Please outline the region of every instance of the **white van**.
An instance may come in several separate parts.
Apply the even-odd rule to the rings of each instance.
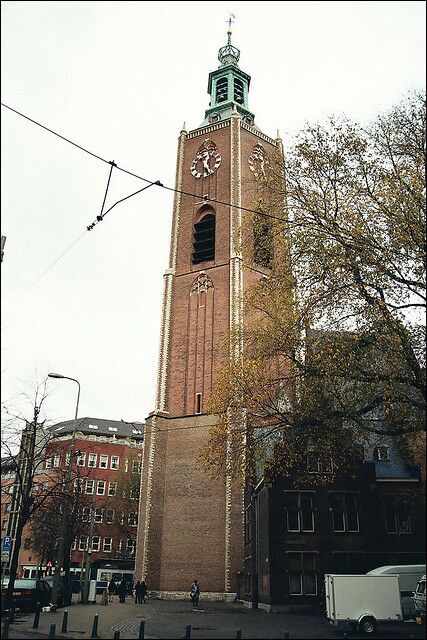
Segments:
[[[394,565],[384,566],[374,569],[366,574],[375,576],[394,575],[398,575],[403,618],[406,620],[411,619],[415,619],[416,615],[416,608],[413,597],[418,584],[426,573],[426,565]]]
[[[426,612],[426,575],[423,575],[421,579],[417,585],[414,595],[414,602],[417,614],[425,618]]]

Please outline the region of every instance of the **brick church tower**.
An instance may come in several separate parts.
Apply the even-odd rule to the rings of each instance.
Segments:
[[[196,465],[197,454],[209,438],[209,428],[215,424],[215,416],[206,414],[206,404],[217,374],[239,346],[227,346],[230,330],[243,323],[243,295],[245,288],[267,270],[254,255],[248,260],[243,258],[240,237],[244,208],[254,208],[253,198],[246,186],[263,172],[273,154],[282,153],[281,139],[271,139],[259,130],[248,107],[250,76],[238,67],[240,51],[231,44],[231,32],[228,30],[228,43],[219,50],[220,67],[209,74],[208,91],[211,100],[203,123],[195,130],[179,132],[176,170],[176,193],[174,201],[169,266],[164,275],[164,290],[156,403],[156,408],[147,419],[142,476],[135,578],[145,578],[149,588],[163,597],[187,597],[193,578],[199,579],[204,598],[233,599],[237,589],[237,573],[243,570],[243,488],[227,477],[215,481]]]

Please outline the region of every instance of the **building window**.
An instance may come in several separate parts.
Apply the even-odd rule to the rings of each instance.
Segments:
[[[98,552],[100,549],[100,536],[92,536],[91,546],[91,550],[94,552]]]
[[[85,535],[81,535],[79,541],[79,551],[83,551],[87,550],[88,537]]]
[[[88,479],[86,481],[86,491],[85,489],[86,494],[93,494],[94,490],[94,480]]]
[[[53,458],[53,466],[55,467],[59,467],[60,465],[60,456],[59,454],[55,454]]]
[[[117,482],[109,482],[108,485],[108,496],[115,496],[117,491]]]
[[[99,464],[99,468],[107,469],[108,467],[108,455],[102,454],[100,456]]]
[[[90,521],[91,511],[89,507],[83,507],[82,512],[82,522],[88,522]]]
[[[77,544],[77,539],[76,536],[73,540],[71,547],[71,550],[76,550]]]
[[[314,494],[310,492],[295,492],[287,491],[285,494],[285,498],[287,525],[287,532],[314,532]]]
[[[196,393],[195,412],[196,414],[200,414],[202,411],[202,394],[200,393]]]
[[[252,515],[252,508],[250,504],[245,510],[244,513],[244,540],[245,544],[251,542],[251,537]]]
[[[9,512],[10,511],[10,507],[11,503],[6,503],[4,506],[4,508],[5,512]]]
[[[111,459],[110,469],[117,470],[119,467],[119,456],[113,455],[112,454]]]
[[[358,499],[357,493],[330,492],[330,507],[332,519],[333,532],[359,532]]]
[[[81,453],[81,454],[77,456],[77,465],[82,467],[85,465],[86,453]]]
[[[112,537],[104,537],[103,546],[103,551],[106,552],[111,552],[112,548]]]
[[[138,475],[141,471],[141,462],[137,460],[133,460],[132,463],[132,473],[138,473]]]
[[[113,524],[114,522],[114,509],[106,509],[105,516],[105,520],[107,524]]]
[[[399,496],[383,496],[383,504],[385,527],[386,534],[409,534],[412,532],[410,515],[408,512],[408,508]]]
[[[125,472],[128,472],[128,469],[129,463],[128,459],[125,459],[124,464],[124,468]]]
[[[206,214],[201,220],[194,225],[194,235],[192,261],[195,264],[206,261],[214,260],[215,254],[215,215],[211,214]]]
[[[105,481],[98,481],[97,484],[97,489],[96,494],[99,495],[104,495],[105,493]]]
[[[88,460],[88,467],[93,468],[95,468],[97,463],[97,454],[93,453],[89,453]]]
[[[333,469],[332,461],[332,457],[329,455],[322,455],[317,452],[311,451],[307,455],[307,468],[308,472],[313,473],[332,473]]]
[[[135,554],[136,542],[133,540],[128,539],[126,545],[126,551],[129,555],[133,555]]]
[[[52,466],[52,458],[50,457],[45,459],[45,469],[50,469]]]
[[[101,508],[96,508],[95,510],[94,519],[95,523],[102,523],[103,519],[103,509]]]
[[[254,262],[259,265],[270,269],[273,257],[273,249],[271,224],[268,223],[264,215],[258,215],[254,223],[253,233],[254,249]]]
[[[138,516],[137,512],[130,512],[128,515],[128,524],[131,526],[137,526],[138,522]]]
[[[139,499],[139,487],[137,486],[132,486],[130,489],[130,498],[133,499]]]
[[[70,465],[71,457],[71,452],[66,452],[65,458],[65,462],[67,467]]]
[[[288,552],[287,559],[289,578],[289,595],[317,595],[317,561],[316,554],[312,553]]]
[[[74,480],[74,492],[79,494],[82,493],[83,493],[83,480],[84,479],[78,478]]]
[[[240,103],[238,104],[243,104],[244,102],[244,86],[242,80],[235,78],[234,81],[234,101]]]
[[[375,450],[375,456],[378,461],[390,461],[389,450],[388,446],[384,446],[380,445],[382,446],[377,446]]]
[[[228,80],[227,76],[222,78],[218,79],[216,85],[216,103],[220,103],[226,101],[228,97]]]

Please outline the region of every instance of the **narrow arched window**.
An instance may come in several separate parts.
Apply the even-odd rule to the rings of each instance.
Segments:
[[[234,84],[234,101],[239,103],[242,104],[244,103],[244,87],[243,83],[240,79],[236,78],[235,77]]]
[[[195,264],[206,261],[214,260],[215,254],[215,215],[211,214],[207,214],[198,222],[194,226],[194,235],[192,261]]]
[[[216,102],[219,103],[226,101],[228,97],[228,79],[225,77],[218,79],[216,86]]]
[[[260,216],[254,225],[254,262],[259,265],[267,268],[271,268],[273,256],[272,230],[270,225],[265,218]]]

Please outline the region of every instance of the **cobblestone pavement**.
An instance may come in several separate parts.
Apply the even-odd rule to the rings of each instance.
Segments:
[[[40,626],[37,631],[32,630],[34,614],[18,616],[10,631],[9,638],[47,638],[51,623],[56,625],[56,638],[90,638],[92,629],[94,614],[99,614],[98,639],[114,638],[114,631],[119,630],[121,640],[137,639],[141,620],[145,620],[145,638],[152,639],[178,640],[184,636],[187,624],[192,624],[192,639],[213,639],[224,640],[236,638],[237,629],[241,629],[241,637],[251,639],[283,639],[288,631],[290,639],[297,638],[309,640],[334,638],[340,640],[345,635],[331,628],[323,615],[277,614],[269,614],[262,610],[248,609],[239,604],[205,603],[201,600],[198,608],[193,609],[190,602],[178,601],[148,600],[146,604],[136,606],[129,597],[124,605],[117,602],[105,606],[73,604],[69,607],[68,630],[66,635],[61,633],[63,610],[61,609],[54,613],[41,613]],[[375,639],[420,639],[425,637],[425,629],[413,623],[387,626],[374,635]],[[347,630],[347,637],[362,639],[360,635]]]

